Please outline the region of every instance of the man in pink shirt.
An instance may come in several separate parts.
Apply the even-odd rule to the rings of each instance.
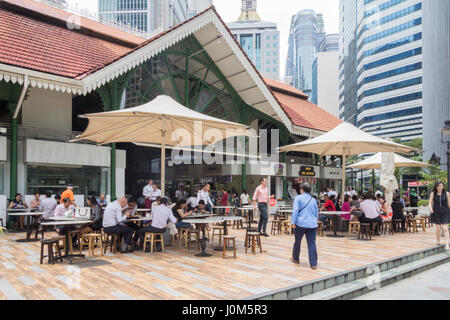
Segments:
[[[253,197],[253,202],[254,210],[258,209],[260,213],[260,217],[258,225],[258,232],[263,236],[267,237],[269,236],[266,232],[266,228],[268,220],[269,197],[267,185],[267,180],[264,178],[260,178],[260,185],[255,190]]]

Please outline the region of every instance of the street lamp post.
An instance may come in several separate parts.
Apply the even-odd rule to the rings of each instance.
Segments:
[[[450,186],[450,141],[448,142],[447,143],[447,185]],[[445,122],[445,125],[443,129],[442,130],[443,133],[447,135],[450,135],[450,120],[449,120]]]

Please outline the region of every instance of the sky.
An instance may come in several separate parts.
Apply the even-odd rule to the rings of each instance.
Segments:
[[[258,0],[257,9],[258,13],[262,20],[277,23],[280,34],[280,80],[283,80],[288,47],[288,40],[291,16],[301,10],[306,9],[313,9],[316,13],[320,13],[324,14],[325,30],[328,33],[339,33],[339,0]],[[213,0],[215,7],[225,22],[231,22],[237,20],[240,14],[241,0]],[[68,2],[82,9],[86,9],[92,12],[97,12],[97,0],[68,0]]]

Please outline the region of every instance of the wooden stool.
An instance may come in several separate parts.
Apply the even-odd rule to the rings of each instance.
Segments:
[[[383,221],[382,226],[382,230],[384,235],[386,235],[386,232],[393,235],[394,234],[393,227],[393,222],[391,221]]]
[[[348,237],[350,238],[353,231],[357,232],[359,235],[360,231],[360,222],[358,221],[351,221],[349,222]]]
[[[236,237],[234,236],[230,236],[228,235],[223,237],[223,259],[225,259],[226,249],[227,251],[227,246],[232,244],[233,248],[234,258],[236,258],[236,246],[235,241]]]
[[[244,228],[243,224],[243,220],[235,220],[234,219],[232,228],[235,229],[235,225],[237,230],[242,229]]]
[[[145,252],[147,242],[148,243],[150,243],[150,250],[152,254],[153,252],[154,243],[158,243],[157,242],[161,243],[161,248],[163,253],[164,251],[164,234],[162,233],[151,233],[147,232],[144,236],[143,248],[143,252]]]
[[[318,226],[317,230],[319,235],[322,236],[324,236],[324,230],[323,223],[322,221],[318,221]]]
[[[358,239],[364,239],[365,236],[367,241],[372,239],[371,234],[371,227],[370,223],[360,223],[360,228],[358,234]]]
[[[400,219],[393,219],[392,222],[393,231],[396,232],[404,232],[404,230],[402,228],[402,221],[404,220]]]
[[[282,231],[286,234],[287,234],[291,235],[292,233],[292,229],[291,222],[288,220],[283,220],[282,223]]]
[[[122,238],[120,234],[109,234],[105,233],[104,235],[105,239],[104,246],[104,253],[106,253],[108,246],[109,243],[110,245],[110,253],[111,251],[114,255],[116,252],[116,243],[118,240],[119,238],[119,246],[120,246]]]
[[[370,227],[371,231],[371,234],[374,236],[379,235],[381,234],[380,230],[377,230],[378,229],[378,223],[376,222],[370,222],[371,228]],[[378,231],[377,234],[375,232],[376,230]]]
[[[425,218],[421,217],[419,218],[414,219],[416,220],[417,228],[421,227],[423,231],[426,232],[426,225]]]
[[[59,259],[62,263],[63,261],[61,252],[61,248],[59,245],[59,241],[65,238],[63,237],[54,237],[56,238],[48,239],[42,239],[41,242],[40,264],[43,264],[43,261],[44,257],[49,257],[48,258],[48,263],[55,264],[56,260]],[[44,246],[47,246],[47,251],[48,255],[44,256]],[[57,255],[54,255],[53,250],[53,245],[55,245],[56,249],[55,254]]]
[[[277,233],[280,234],[282,233],[282,221],[280,220],[273,220],[272,223],[271,230],[271,234],[274,235],[275,235],[275,232],[279,232]]]
[[[195,237],[194,243],[197,245],[198,249],[202,249],[200,247],[200,230],[192,229],[188,229],[187,237],[188,241],[188,246],[191,242],[192,244],[191,237],[194,233]]]
[[[212,235],[211,243],[212,242],[214,241],[214,236],[217,235],[219,236],[219,246],[221,245],[222,241],[222,239],[224,231],[224,227],[222,226],[213,226]],[[217,231],[218,231],[218,233],[214,232]]]
[[[85,234],[81,236],[80,244],[80,248],[79,249],[81,255],[83,246],[87,245],[88,247],[88,255],[91,256],[95,256],[95,244],[94,240],[99,240],[100,248],[101,255],[104,255],[103,249],[103,245],[102,234],[96,233],[92,233],[88,234]]]
[[[413,218],[409,218],[406,220],[408,231],[408,232],[412,232],[416,233],[418,232],[417,225],[417,221]]]
[[[250,246],[250,242],[251,240],[252,249],[252,253],[255,254],[256,254],[256,244],[258,245],[260,249],[260,253],[262,253],[262,249],[261,238],[260,233],[256,232],[249,232],[246,234],[245,243],[245,253],[247,253],[249,244]]]

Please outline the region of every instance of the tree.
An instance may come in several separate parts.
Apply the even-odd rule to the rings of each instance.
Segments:
[[[421,181],[425,183],[428,182],[430,183],[429,188],[431,187],[432,188],[435,183],[442,181],[444,184],[446,189],[448,190],[447,186],[448,186],[447,176],[447,172],[446,171],[442,171],[439,166],[433,166],[426,169],[423,169],[422,172],[423,181]]]

